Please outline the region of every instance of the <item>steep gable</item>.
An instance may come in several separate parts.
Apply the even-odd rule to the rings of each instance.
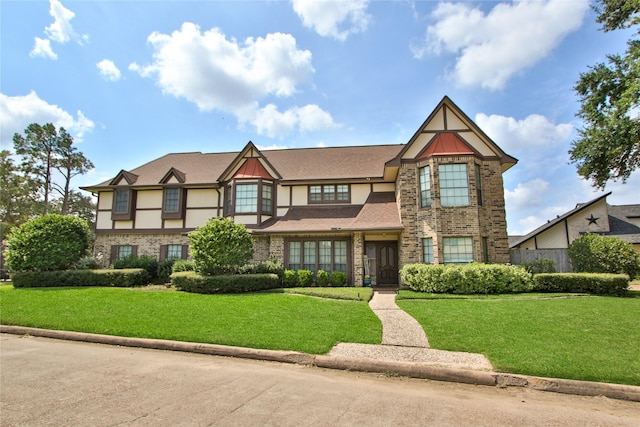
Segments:
[[[228,166],[218,179],[219,182],[224,182],[234,178],[255,178],[278,179],[283,178],[267,159],[253,143],[250,141],[245,147]]]

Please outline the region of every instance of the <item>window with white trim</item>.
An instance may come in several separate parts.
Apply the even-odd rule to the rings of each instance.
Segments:
[[[419,169],[420,195],[420,206],[423,208],[432,206],[431,205],[430,168],[428,165]]]
[[[469,206],[469,194],[467,168],[467,164],[444,164],[439,166],[440,201],[441,206]]]
[[[350,199],[350,186],[347,184],[325,184],[323,185],[313,185],[309,186],[309,194],[308,198],[310,204],[315,203],[349,203]]]
[[[433,253],[433,239],[431,238],[423,238],[422,240],[423,258],[423,263],[428,264],[433,264],[434,260]]]
[[[443,260],[445,264],[464,264],[473,262],[473,239],[470,237],[445,237],[443,240]]]

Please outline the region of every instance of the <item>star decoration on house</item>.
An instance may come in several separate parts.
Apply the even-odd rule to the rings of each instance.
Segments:
[[[588,218],[585,219],[588,221],[588,225],[592,225],[593,224],[597,225],[597,221],[599,218],[593,216],[595,215],[591,214],[592,215]]]

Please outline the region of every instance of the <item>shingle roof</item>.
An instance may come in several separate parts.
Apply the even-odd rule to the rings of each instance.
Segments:
[[[371,193],[364,205],[309,206],[295,206],[290,208],[285,216],[278,219],[278,221],[260,229],[253,232],[279,233],[304,232],[327,232],[328,230],[339,231],[368,230],[394,230],[403,228],[395,198],[395,194],[391,191],[381,193]]]
[[[361,179],[383,177],[385,163],[395,157],[405,145],[374,145],[367,146],[331,147],[273,150],[265,150],[260,152],[280,174],[283,181],[326,180]],[[185,185],[214,184],[229,165],[238,156],[239,152],[219,153],[207,153],[194,152],[168,154],[127,172],[138,175],[135,186],[156,186],[172,167],[180,171],[185,175]],[[85,187],[89,190],[102,187],[108,187],[112,179],[99,184]]]
[[[606,235],[620,238],[631,243],[640,243],[640,227],[628,221],[628,218],[640,218],[640,205],[636,204],[637,205],[608,205],[610,230]]]

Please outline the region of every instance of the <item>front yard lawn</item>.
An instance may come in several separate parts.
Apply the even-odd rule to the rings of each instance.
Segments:
[[[415,318],[423,327],[433,348],[454,351],[481,353],[487,356],[497,371],[548,377],[564,378],[635,385],[640,385],[640,298],[600,297],[559,297],[548,294],[536,297],[526,296],[488,297],[457,299],[398,299],[397,304]]]
[[[0,289],[0,323],[4,324],[122,336],[175,340],[268,349],[290,350],[316,354],[326,353],[338,342],[381,344],[382,324],[364,301],[350,301],[313,298],[283,293],[263,293],[232,295],[205,295],[182,292],[151,291],[147,292],[124,288],[45,288],[17,289],[3,285]]]

